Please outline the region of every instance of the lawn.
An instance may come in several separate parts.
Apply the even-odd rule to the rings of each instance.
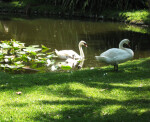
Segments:
[[[9,121],[18,122],[38,122],[42,121],[46,122],[53,121],[73,121],[82,122],[86,121],[93,122],[103,121],[116,122],[146,122],[150,121],[150,80],[150,58],[129,61],[120,65],[119,66],[119,72],[114,72],[112,66],[108,66],[99,68],[91,69],[84,69],[77,71],[68,72],[60,73],[48,73],[26,74],[11,74],[0,72],[0,121],[3,122]],[[22,93],[19,95],[15,93],[20,91]]]

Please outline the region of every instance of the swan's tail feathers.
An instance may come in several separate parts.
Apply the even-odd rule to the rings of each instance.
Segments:
[[[106,62],[106,57],[104,56],[95,56],[96,60],[104,62]]]
[[[96,60],[99,60],[99,56],[95,56]]]

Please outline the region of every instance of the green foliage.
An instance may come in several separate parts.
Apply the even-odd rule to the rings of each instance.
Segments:
[[[91,11],[95,11],[99,10],[98,11],[107,8],[105,7],[109,8],[113,8],[113,9],[115,8],[120,10],[129,9],[134,9],[143,8],[147,6],[147,0],[119,0],[115,1],[117,0],[110,0],[112,1],[106,0],[94,0],[96,1],[90,0],[62,0],[63,1],[57,0],[53,0],[55,1],[49,0],[51,1],[45,0],[38,0],[40,1],[32,0],[24,0],[24,2],[37,3],[49,4],[50,6],[50,4],[61,5],[63,8],[68,9],[72,9],[76,10],[78,9],[82,10],[80,9],[85,9]]]
[[[53,71],[58,70],[70,70],[75,67],[68,66],[70,65],[64,61],[66,60],[62,61],[64,62],[54,64],[56,63],[54,62],[60,62],[58,61],[60,60],[56,61],[56,59],[54,58],[58,57],[54,55],[54,52],[49,52],[49,48],[43,45],[42,44],[40,49],[39,45],[31,45],[27,47],[25,47],[25,44],[18,41],[13,40],[9,41],[0,41],[2,42],[0,45],[0,69],[11,72],[18,71],[18,70],[23,72],[25,68],[26,69],[36,71],[32,69],[42,69],[39,71],[45,70],[47,66],[48,67]]]
[[[69,66],[66,66],[62,65],[61,68],[61,69],[66,70],[68,70],[73,69]]]
[[[19,41],[12,40],[10,41],[2,41],[2,43],[0,45],[0,63],[1,61],[0,67],[4,69],[5,70],[10,70],[11,72],[12,68],[14,70],[18,70],[22,69],[27,66],[30,66],[32,69],[32,64],[40,63],[44,63],[46,64],[47,59],[51,60],[48,58],[47,58],[48,56],[52,58],[53,56],[51,52],[51,54],[47,53],[43,53],[44,51],[42,50],[43,48],[48,50],[48,48],[42,46],[42,48],[39,48],[39,45],[32,45],[28,47],[25,47],[24,43],[20,43]]]
[[[148,0],[117,0],[93,0],[75,0],[17,0],[13,2],[11,2],[17,5],[17,1],[23,5],[21,6],[27,6],[31,8],[33,7],[31,6],[40,6],[44,5],[49,6],[56,6],[57,9],[65,10],[67,11],[69,10],[73,12],[89,12],[98,14],[100,12],[106,9],[106,8],[109,9],[126,10],[133,9],[142,9],[147,8],[149,7],[149,3]]]
[[[133,24],[141,24],[139,25],[144,24],[148,24],[149,26],[150,22],[150,12],[147,10],[129,10],[125,11],[111,10],[106,10],[101,13],[104,17],[105,19],[114,20],[120,21]]]
[[[136,10],[138,11],[124,12],[122,13],[122,17],[123,15],[126,19],[128,21],[131,23],[142,23],[149,24],[150,22],[150,15],[149,11],[145,10],[139,10],[141,11]]]

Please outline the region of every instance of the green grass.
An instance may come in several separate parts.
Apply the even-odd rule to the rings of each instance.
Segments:
[[[147,10],[139,10],[135,11],[124,12],[122,13],[121,11],[120,15],[125,17],[127,21],[129,21],[131,23],[138,23],[136,24],[140,23],[139,24],[141,23],[150,24],[150,12]]]
[[[0,72],[0,121],[26,122],[27,121],[34,122],[34,121],[38,122],[43,121],[47,122],[52,121],[63,121],[67,122],[74,121],[80,122],[81,121],[98,122],[102,121],[117,122],[148,122],[150,114],[150,58],[145,58],[147,59],[142,59],[130,61],[123,64],[119,65],[119,72],[114,72],[112,66],[108,66],[100,68],[92,69],[85,69],[78,71],[69,72],[63,73],[50,73],[28,74],[9,74]],[[23,92],[20,96],[15,93],[19,91]]]
[[[150,25],[150,12],[147,10],[134,10],[122,11],[108,10],[104,10],[106,11],[102,12],[102,15],[104,15],[106,19],[112,19],[114,20],[126,22],[132,24],[146,24]]]

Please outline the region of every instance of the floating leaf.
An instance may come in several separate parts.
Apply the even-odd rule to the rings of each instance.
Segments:
[[[25,43],[18,43],[20,44],[20,48],[24,48],[25,47]]]
[[[69,66],[66,66],[62,65],[61,68],[61,69],[66,70],[68,70],[73,69]]]
[[[43,50],[44,49],[48,49],[46,46],[42,45],[41,44]]]
[[[40,48],[30,47],[25,47],[27,48],[23,49],[24,51],[31,52],[37,52],[42,50]]]
[[[33,47],[36,48],[40,46],[38,45],[31,45],[28,47]]]
[[[19,65],[23,63],[20,61],[18,61],[13,64],[18,65]]]
[[[45,56],[47,54],[39,53],[38,52],[37,56]]]
[[[4,56],[5,59],[14,59],[16,57],[13,55],[9,56]]]
[[[1,64],[1,67],[6,68],[14,69],[21,68],[25,65],[16,65],[18,66],[14,65],[4,64]]]
[[[0,44],[1,47],[5,49],[7,49],[13,47],[5,43],[1,43],[3,44]]]
[[[36,61],[36,63],[45,63],[45,61],[43,60],[40,60]]]
[[[36,56],[38,54],[35,52],[29,52],[33,55]]]
[[[6,63],[4,64],[0,64],[0,68],[1,66],[4,70],[6,69],[10,71],[19,70],[23,70],[26,65],[30,65],[30,67],[31,67],[35,66],[33,67],[37,68],[37,63],[41,63],[39,64],[45,63],[46,65],[48,57],[51,64],[55,62],[52,59],[53,56],[55,56],[51,54],[53,53],[41,53],[46,51],[50,48],[45,47],[47,46],[42,45],[42,48],[39,48],[39,45],[32,45],[28,47],[25,47],[25,43],[21,43],[18,41],[12,40],[11,38],[11,41],[1,41],[0,46],[1,47],[0,54],[0,59],[1,63]],[[70,68],[68,67],[63,67],[63,68],[68,70]],[[50,59],[51,57],[51,61]],[[50,56],[47,56],[48,55]]]
[[[53,57],[53,55],[48,55],[47,58],[49,58],[49,59]]]
[[[49,50],[49,48],[46,48],[41,51],[44,52],[45,52]]]
[[[20,51],[16,53],[20,54],[26,54],[26,52],[24,51]]]
[[[0,53],[0,57],[4,56],[3,55],[3,53]]]
[[[20,44],[14,41],[13,43],[13,47],[20,47]]]

